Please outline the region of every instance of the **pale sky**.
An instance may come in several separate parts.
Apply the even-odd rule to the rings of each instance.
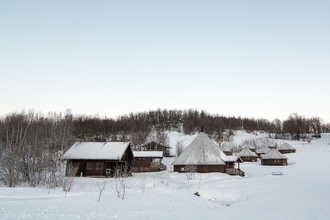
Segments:
[[[191,108],[221,115],[285,120],[292,112],[309,117],[318,116],[330,123],[330,85],[330,1],[231,1],[190,1],[122,1],[43,1],[0,1],[0,116],[13,112],[32,109],[46,114],[50,111],[63,112],[69,108],[75,114],[108,116],[112,118],[132,112],[155,110],[159,108],[176,109],[182,110]]]

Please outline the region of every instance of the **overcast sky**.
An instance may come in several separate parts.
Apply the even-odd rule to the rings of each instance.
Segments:
[[[0,115],[30,109],[45,113],[50,111],[63,112],[70,108],[74,114],[99,115],[113,118],[131,112],[150,111],[158,108],[177,109],[187,109],[191,108],[221,115],[285,120],[293,112],[309,117],[319,116],[330,123],[330,1],[221,1],[154,1],[43,1],[0,1]]]

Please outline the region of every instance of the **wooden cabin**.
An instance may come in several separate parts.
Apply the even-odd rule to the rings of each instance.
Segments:
[[[200,132],[197,136],[187,147],[175,160],[172,164],[175,172],[197,172],[202,173],[217,172],[226,173],[227,165],[229,169],[235,169],[234,164],[237,160],[237,156],[235,159],[231,160],[227,157],[213,141],[207,137],[207,136],[204,132]],[[235,175],[239,175],[244,172],[236,173],[232,172],[231,174]]]
[[[270,149],[266,154],[262,156],[261,161],[261,165],[278,166],[286,166],[288,158],[282,154],[276,149],[272,148],[274,149]]]
[[[246,148],[253,152],[256,152],[256,147],[253,145],[249,143],[247,143],[242,147],[245,148]]]
[[[262,156],[262,155],[266,154],[269,150],[270,152],[270,148],[267,146],[265,145],[260,148],[256,150],[256,153],[260,159]]]
[[[66,175],[68,175],[68,164],[71,164],[77,168],[76,176],[96,176],[100,177],[105,176],[126,175],[131,173],[131,166],[134,159],[132,150],[129,142],[77,142],[72,145],[70,149],[63,155],[62,159],[67,161],[67,170]]]
[[[158,143],[154,141],[150,141],[152,142],[149,142],[143,145],[142,146],[143,151],[163,151],[163,156],[165,157],[169,157],[170,155],[170,151],[171,147],[166,146],[162,144]]]
[[[251,151],[249,148],[245,147],[246,148],[243,148],[240,152],[235,155],[239,156],[242,160],[242,161],[247,162],[257,162],[258,155]]]
[[[132,164],[132,172],[155,172],[163,170],[166,170],[166,164],[165,166],[162,162],[163,156],[163,151],[133,151],[134,156],[134,160]]]
[[[278,147],[278,151],[283,154],[290,153],[295,153],[296,151],[296,150],[293,146],[288,143],[284,143],[282,146]]]
[[[232,155],[232,151],[231,150],[227,145],[223,144],[221,145],[220,146],[220,150],[228,156]]]

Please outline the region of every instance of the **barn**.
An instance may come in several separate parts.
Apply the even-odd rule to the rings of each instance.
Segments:
[[[290,153],[295,153],[296,151],[296,150],[293,146],[288,143],[284,143],[282,146],[278,147],[278,151],[283,154]]]
[[[154,172],[164,170],[166,170],[166,164],[165,166],[162,162],[163,156],[163,151],[133,151],[134,159],[133,163],[132,164],[132,172]]]
[[[273,148],[261,157],[261,165],[278,166],[286,166],[288,158],[282,154],[276,149]]]
[[[131,173],[131,166],[134,159],[132,150],[129,142],[75,142],[63,156],[62,159],[67,162],[67,167],[66,174],[68,175],[69,164],[71,164],[78,169],[75,175],[88,176],[111,176],[118,175],[123,173],[127,174]]]

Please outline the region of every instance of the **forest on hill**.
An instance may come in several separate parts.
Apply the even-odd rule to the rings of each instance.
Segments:
[[[275,134],[278,138],[288,137],[297,139],[311,134],[315,135],[330,131],[330,125],[318,117],[308,118],[296,113],[291,114],[286,120],[282,121],[278,119],[271,121],[264,119],[247,118],[213,115],[206,112],[192,109],[186,110],[175,110],[159,109],[135,113],[121,116],[115,119],[97,116],[75,115],[69,110],[63,113],[52,112],[47,114],[37,113],[32,110],[13,113],[0,117],[0,179],[5,185],[12,186],[25,181],[31,186],[35,186],[47,180],[49,173],[55,174],[62,169],[60,160],[64,152],[76,141],[128,141],[137,149],[146,142],[148,137],[153,130],[156,134],[156,142],[166,144],[166,131],[178,131],[187,134],[192,134],[199,131],[203,127],[205,133],[218,142],[228,141],[227,136],[232,134],[234,130],[243,129],[249,132],[256,131],[262,131]]]

